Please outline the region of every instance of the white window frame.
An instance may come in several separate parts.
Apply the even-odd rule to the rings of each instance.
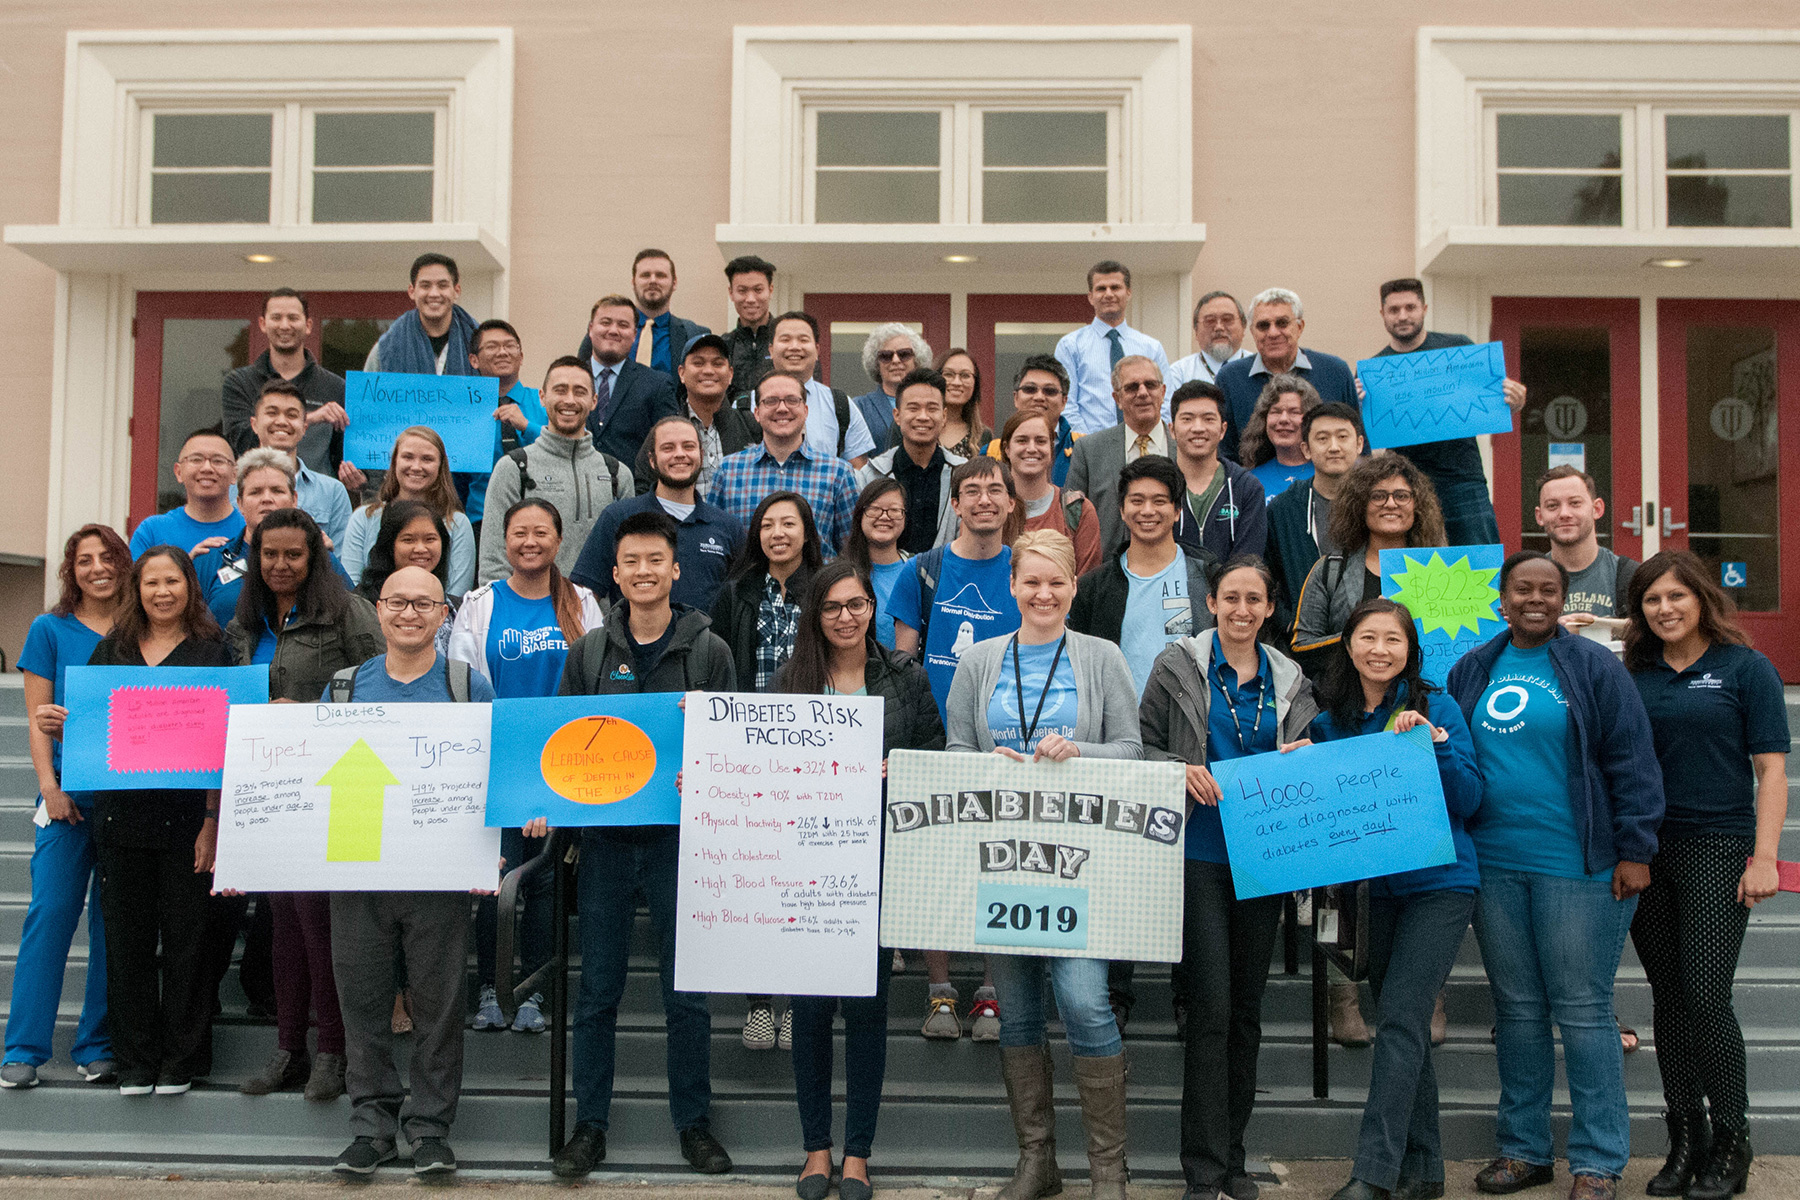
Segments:
[[[313,192],[315,176],[321,169],[314,164],[315,118],[322,114],[359,113],[406,114],[429,112],[433,117],[431,222],[443,220],[450,198],[446,157],[449,151],[448,129],[450,121],[448,100],[435,102],[423,97],[417,104],[384,99],[380,104],[350,104],[335,98],[330,102],[300,106],[299,118],[298,189],[296,223],[338,226],[373,222],[316,222],[313,217]],[[390,164],[386,166],[322,169],[329,174],[358,174],[388,170],[414,172],[423,170],[415,164]]]
[[[939,190],[939,224],[954,203],[953,160],[957,139],[954,127],[956,119],[953,106],[938,102],[872,99],[846,97],[813,99],[802,107],[802,119],[804,123],[803,154],[797,191],[801,200],[803,224],[818,224],[816,213],[817,175],[820,169],[817,160],[817,120],[820,113],[870,112],[889,113],[912,112],[935,112],[939,114],[939,159],[937,167]],[[887,173],[922,173],[923,168],[868,167],[822,168],[828,171]]]
[[[1789,229],[1800,226],[1800,197],[1795,193],[1796,164],[1800,162],[1800,106],[1755,106],[1694,103],[1664,103],[1653,106],[1646,131],[1655,178],[1651,193],[1654,227],[1661,229],[1739,228]],[[1666,118],[1671,116],[1783,116],[1788,122],[1788,166],[1785,173],[1789,184],[1789,226],[1670,226],[1668,219],[1668,182]],[[1677,177],[1717,176],[1777,178],[1782,172],[1768,169],[1710,168],[1693,170],[1682,169]]]
[[[1590,105],[1586,106],[1566,103],[1517,103],[1498,102],[1488,105],[1483,113],[1484,177],[1484,217],[1487,224],[1501,228],[1499,201],[1499,179],[1502,174],[1587,176],[1610,173],[1604,168],[1500,168],[1498,164],[1498,118],[1502,115],[1554,115],[1615,116],[1620,123],[1620,155],[1621,219],[1618,225],[1574,227],[1604,229],[1637,227],[1638,190],[1634,185],[1637,173],[1635,114],[1629,106]],[[1504,228],[1556,228],[1552,226],[1528,226],[1512,225]]]
[[[1059,101],[1054,98],[1035,97],[1029,102],[1004,101],[984,102],[974,107],[981,120],[970,119],[970,145],[968,153],[970,223],[986,224],[984,195],[985,175],[989,169],[985,163],[985,116],[990,113],[1033,112],[1102,112],[1106,119],[1106,209],[1101,223],[1115,223],[1125,208],[1126,182],[1122,168],[1124,157],[1120,144],[1122,130],[1126,123],[1123,116],[1129,97],[1122,94],[1110,96],[1089,93]],[[1006,167],[993,169],[1023,172],[1094,169],[1093,167]],[[1036,222],[996,222],[992,224],[1028,225]]]

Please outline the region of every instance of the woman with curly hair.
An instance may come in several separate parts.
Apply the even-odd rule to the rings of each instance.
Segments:
[[[1271,377],[1259,396],[1240,440],[1240,460],[1263,484],[1266,501],[1271,501],[1291,484],[1311,479],[1315,470],[1305,451],[1303,424],[1305,416],[1323,403],[1318,391],[1301,376],[1282,373]]]
[[[868,426],[875,443],[873,454],[897,446],[900,438],[895,414],[900,383],[915,367],[928,366],[932,360],[931,348],[920,335],[907,325],[899,322],[888,322],[877,326],[866,338],[861,355],[862,366],[869,378],[877,382],[876,389],[852,399]]]

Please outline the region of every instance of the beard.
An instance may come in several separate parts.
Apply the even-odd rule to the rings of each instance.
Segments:
[[[1208,343],[1205,349],[1206,354],[1214,360],[1222,362],[1229,358],[1235,352],[1236,348],[1229,339],[1222,337],[1217,337]]]
[[[657,479],[662,485],[675,490],[681,490],[694,486],[702,471],[704,465],[698,465],[685,477],[676,477],[663,470],[659,465],[652,464],[652,470]]]

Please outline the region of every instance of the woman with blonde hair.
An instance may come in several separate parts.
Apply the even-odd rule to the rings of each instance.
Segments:
[[[350,517],[340,558],[345,571],[352,580],[360,580],[371,549],[379,534],[382,507],[396,499],[422,502],[443,521],[450,534],[446,595],[460,597],[474,585],[477,549],[474,531],[468,516],[461,510],[443,441],[435,431],[425,426],[409,426],[395,440],[389,466],[376,501],[358,508]]]

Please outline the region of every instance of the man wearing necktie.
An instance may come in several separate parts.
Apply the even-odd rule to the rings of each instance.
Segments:
[[[638,365],[660,371],[674,379],[683,348],[694,338],[711,332],[707,327],[675,315],[669,310],[677,283],[674,265],[669,255],[660,249],[646,248],[638,252],[634,259],[632,275],[635,321],[628,357]],[[594,349],[591,338],[586,338],[575,353],[578,358],[589,359]]]
[[[1066,414],[1073,429],[1083,434],[1093,434],[1118,424],[1122,418],[1121,408],[1114,402],[1112,380],[1115,368],[1129,356],[1144,356],[1166,373],[1169,361],[1159,341],[1130,327],[1124,319],[1131,295],[1130,270],[1116,261],[1104,260],[1088,271],[1088,299],[1095,315],[1092,322],[1062,337],[1054,351],[1072,380]]]
[[[651,426],[661,417],[678,414],[675,382],[667,373],[645,366],[631,356],[634,341],[650,341],[638,338],[638,312],[631,298],[611,294],[597,301],[591,312],[586,344],[592,350],[584,357],[592,373],[595,406],[587,422],[597,448],[628,464],[633,463]]]

